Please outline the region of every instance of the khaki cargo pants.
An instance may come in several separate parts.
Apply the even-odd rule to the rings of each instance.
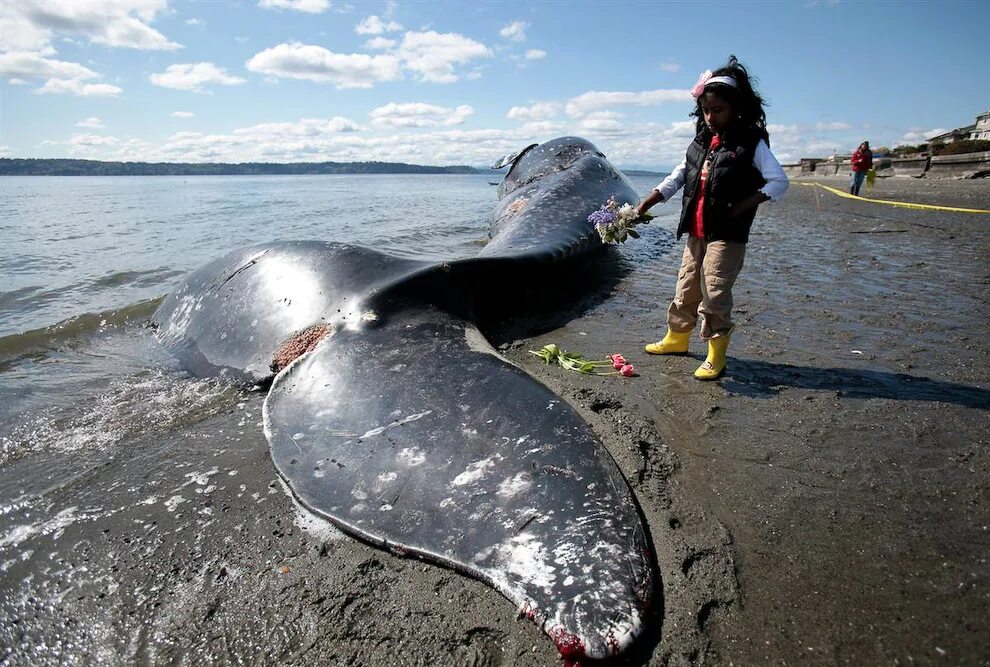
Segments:
[[[675,296],[668,309],[668,326],[675,334],[693,331],[700,314],[702,321],[700,337],[705,340],[727,334],[732,330],[731,312],[733,301],[731,290],[743,266],[746,244],[726,241],[713,241],[707,244],[704,239],[689,237],[686,244],[676,286]]]

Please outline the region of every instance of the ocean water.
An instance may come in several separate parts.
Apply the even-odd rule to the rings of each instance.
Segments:
[[[454,259],[472,256],[483,247],[497,194],[490,175],[337,175],[327,176],[136,177],[0,177],[0,466],[25,457],[84,456],[104,451],[136,435],[182,427],[237,404],[244,391],[218,381],[189,378],[159,346],[145,324],[161,299],[186,273],[234,248],[270,241],[312,239],[350,243],[413,259]],[[659,231],[653,225],[644,239],[621,250],[633,260],[652,251],[648,236]],[[657,180],[640,177],[632,179],[639,193],[647,193]],[[663,208],[662,216],[674,217],[677,206]]]

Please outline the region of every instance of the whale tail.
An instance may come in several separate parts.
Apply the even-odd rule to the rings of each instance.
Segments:
[[[638,636],[653,593],[651,551],[634,500],[618,468],[589,427],[568,404],[494,351],[472,324],[439,310],[417,305],[362,330],[336,332],[277,376],[265,401],[264,422],[275,466],[304,505],[356,536],[380,546],[450,566],[489,583],[549,631],[577,639],[587,657],[606,657]]]

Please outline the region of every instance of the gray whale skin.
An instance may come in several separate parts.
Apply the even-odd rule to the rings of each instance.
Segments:
[[[641,633],[658,588],[652,551],[631,492],[612,458],[582,418],[552,392],[496,353],[468,318],[474,286],[497,284],[507,277],[579,262],[603,248],[587,217],[613,195],[620,204],[638,200],[630,183],[592,144],[578,137],[565,137],[527,148],[516,157],[499,187],[488,243],[476,257],[452,262],[413,261],[339,243],[281,242],[234,251],[196,271],[165,299],[153,317],[161,341],[194,375],[227,375],[255,383],[270,378],[274,350],[301,332],[322,324],[330,334],[275,375],[263,408],[265,431],[276,468],[300,503],[351,535],[378,546],[453,568],[492,585],[545,631],[566,659],[601,658],[621,653]]]

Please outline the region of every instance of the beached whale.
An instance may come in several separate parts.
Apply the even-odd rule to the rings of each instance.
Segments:
[[[368,249],[322,242],[273,243],[235,251],[195,272],[167,297],[153,317],[160,339],[193,373],[263,381],[276,373],[264,405],[265,431],[277,469],[300,501],[350,534],[383,547],[443,564],[485,581],[519,606],[520,612],[539,624],[567,658],[604,657],[622,652],[641,631],[656,588],[653,555],[633,497],[614,461],[582,418],[561,399],[495,352],[470,320],[478,290],[530,270],[573,264],[603,248],[587,216],[612,196],[621,203],[638,200],[630,182],[587,140],[566,137],[528,148],[510,162],[491,221],[491,240],[475,258],[449,262],[427,262],[396,258]]]

